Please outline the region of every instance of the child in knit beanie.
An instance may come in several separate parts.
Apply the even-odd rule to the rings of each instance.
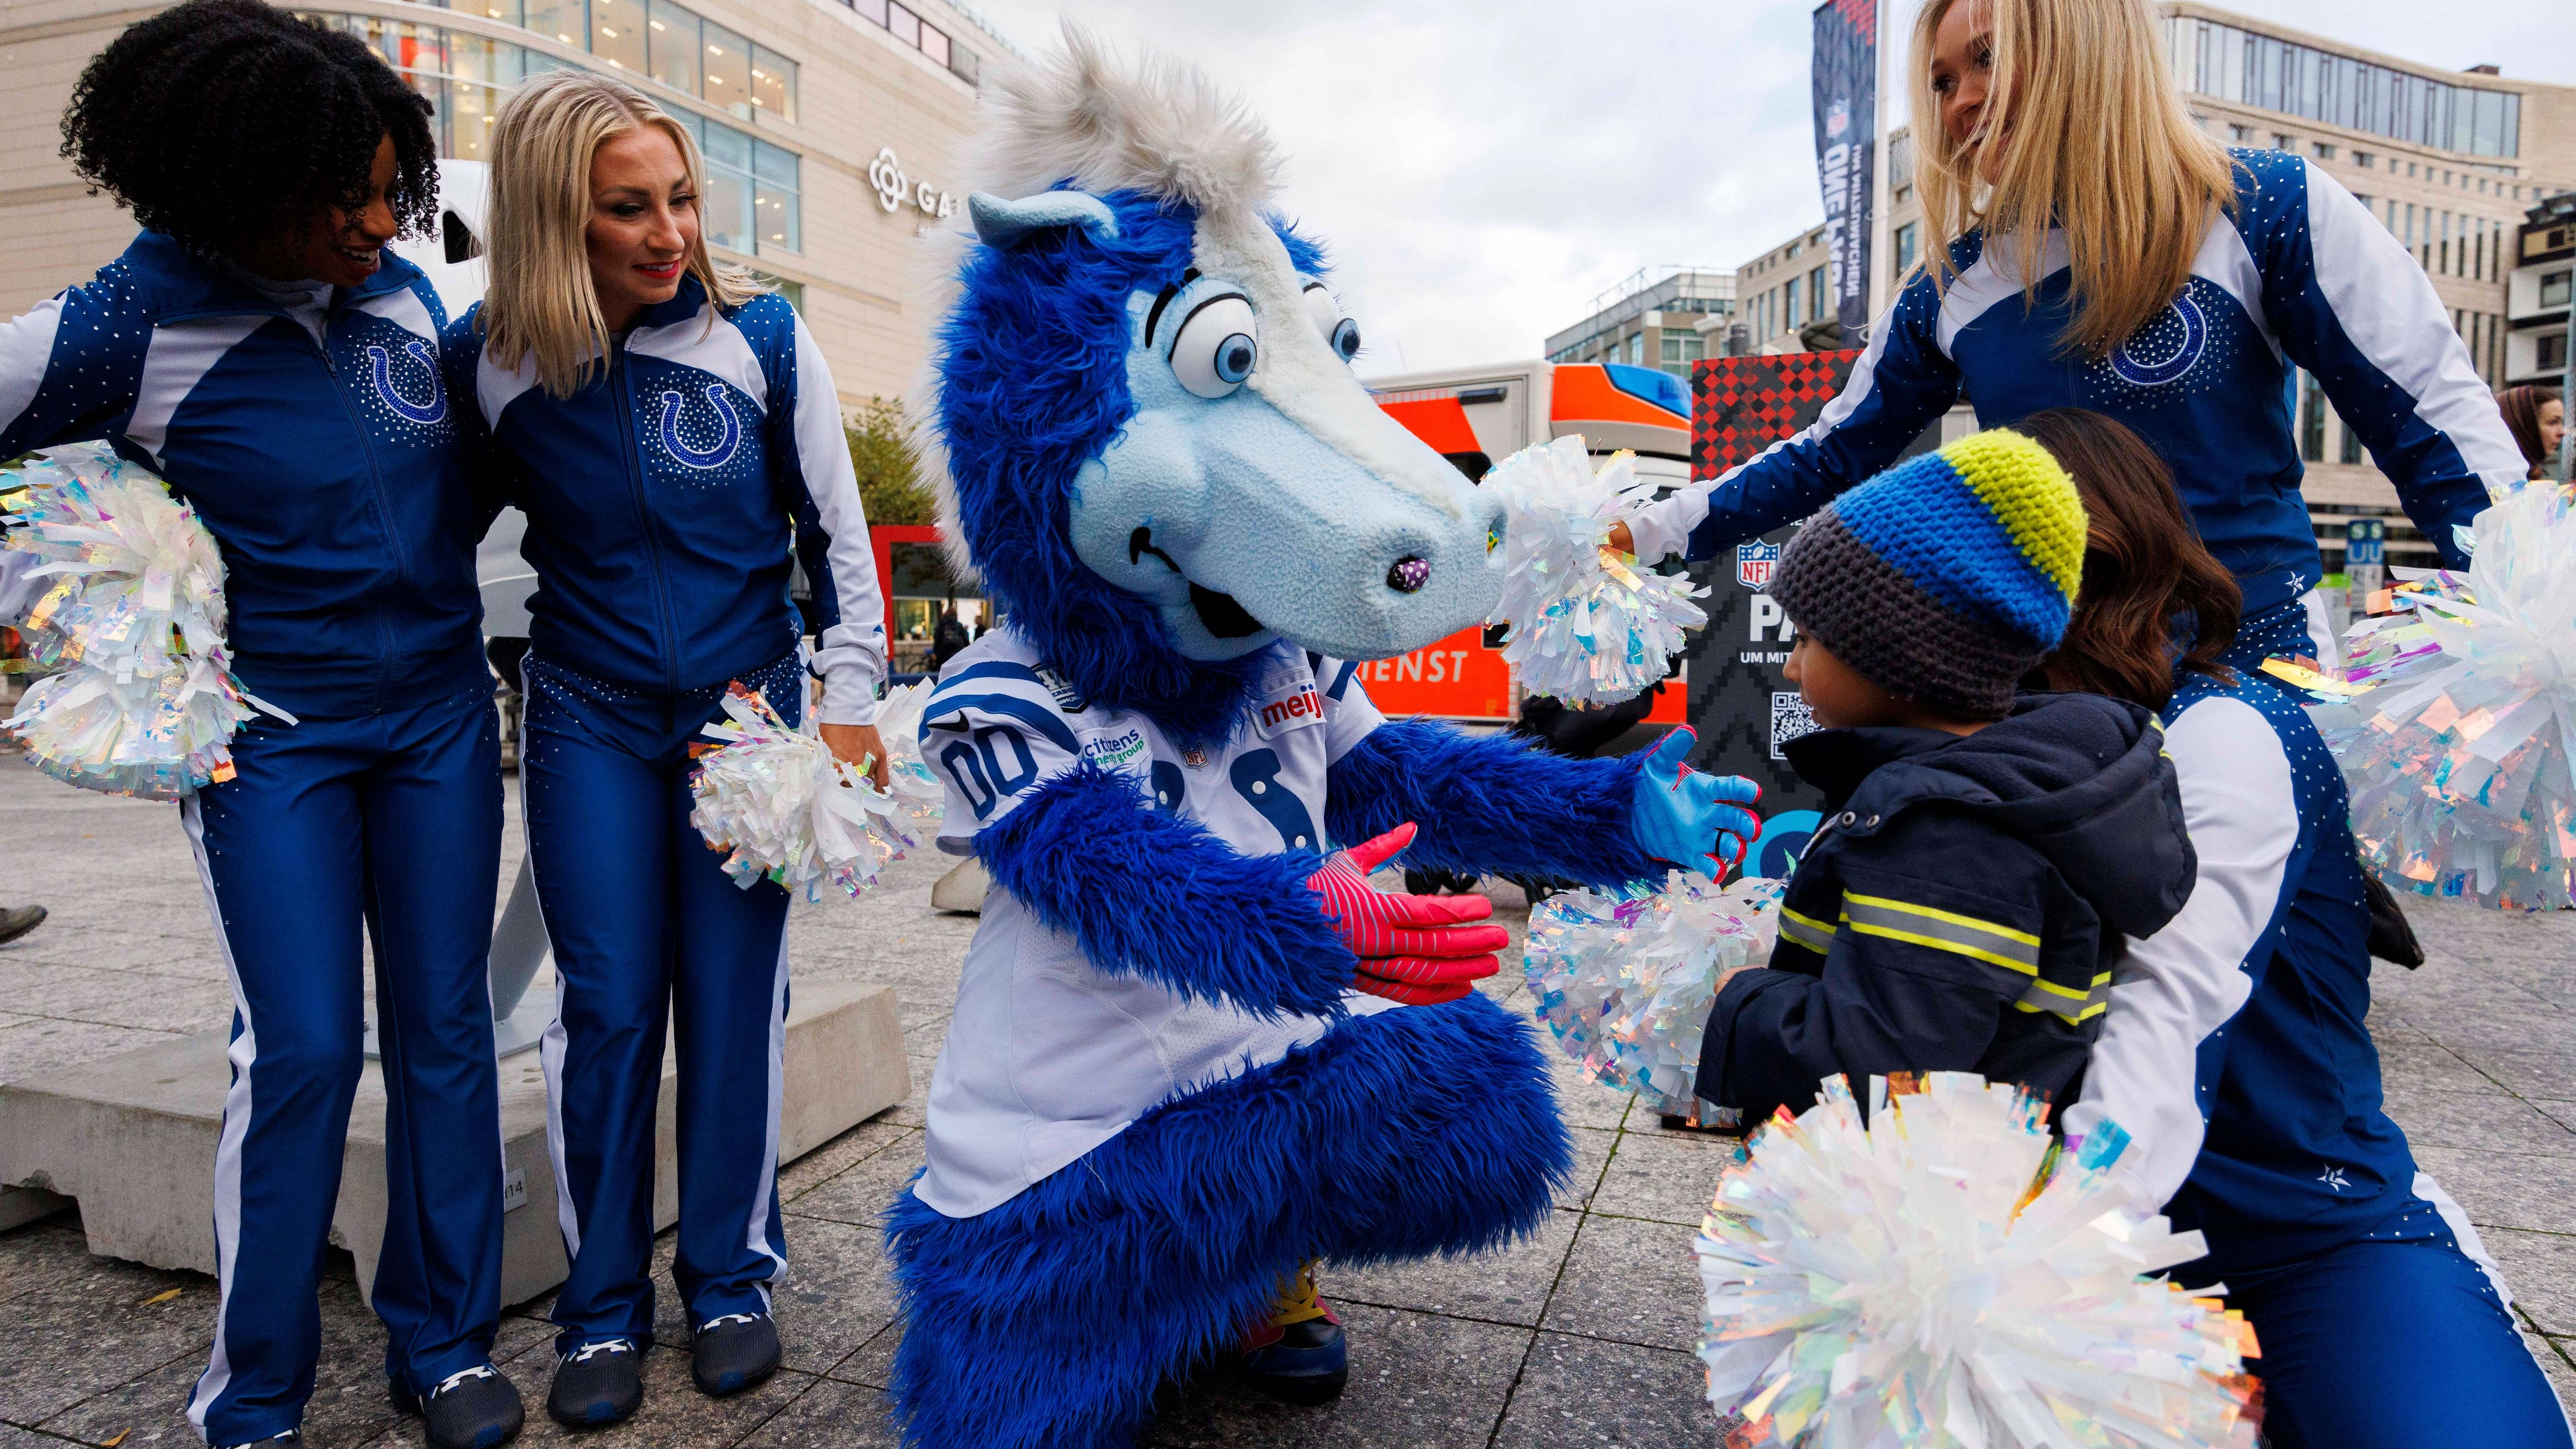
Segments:
[[[1827,810],[1785,889],[1774,958],[1723,979],[1705,1031],[1697,1093],[1754,1121],[1811,1104],[1822,1078],[1956,1069],[2029,1086],[2064,1104],[2079,1091],[2125,936],[2149,936],[2179,910],[2196,876],[2173,773],[2151,712],[2094,694],[2015,694],[2018,680],[2061,640],[2079,586],[2087,523],[2073,484],[2052,457],[2026,437],[1996,429],[1901,464],[1843,495],[1806,525],[1786,548],[1771,590],[1799,633],[1789,669],[1822,728],[1783,747],[1794,769],[1827,797]]]

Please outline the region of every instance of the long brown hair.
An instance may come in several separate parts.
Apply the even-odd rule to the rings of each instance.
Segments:
[[[2506,389],[2498,398],[2500,412],[2528,464],[2526,480],[2543,478],[2555,460],[2543,443],[2540,428],[2541,412],[2546,403],[2559,400],[2559,390],[2534,384],[2523,384]]]
[[[1921,9],[1913,40],[1912,107],[1927,239],[1922,262],[1944,289],[1955,277],[1948,246],[1970,229],[1984,228],[1988,255],[2003,263],[2007,242],[2027,304],[2035,301],[2051,226],[2064,230],[2070,274],[2070,320],[2061,340],[2067,348],[2099,359],[2165,310],[2185,285],[2211,220],[2236,204],[2235,162],[2193,123],[2167,67],[2163,23],[2146,0],[1990,0],[1992,71],[1984,124],[1964,143],[1949,137],[1930,75],[1936,31],[1951,8],[1978,0],[1931,0]]]
[[[2039,668],[2051,689],[2104,694],[2159,710],[2170,700],[2178,670],[2188,670],[2226,682],[2233,675],[2216,661],[2234,640],[2241,613],[2241,590],[2201,541],[2175,495],[2169,471],[2152,449],[2123,423],[2089,410],[2062,408],[2034,413],[2010,425],[2048,450],[2074,479],[2088,520],[2082,583],[2063,641]],[[2190,629],[2189,645],[2175,658],[2180,629]]]

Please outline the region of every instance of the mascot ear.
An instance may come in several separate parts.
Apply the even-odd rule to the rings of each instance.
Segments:
[[[1078,226],[1099,240],[1115,239],[1119,233],[1117,219],[1107,204],[1095,196],[1079,191],[1057,190],[1014,201],[981,192],[968,197],[969,212],[978,237],[988,246],[1005,250],[1034,231]]]

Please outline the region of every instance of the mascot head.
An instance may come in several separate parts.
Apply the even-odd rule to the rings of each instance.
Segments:
[[[935,415],[947,458],[941,521],[1019,632],[1090,699],[1143,711],[1187,739],[1221,737],[1236,721],[1263,652],[1276,641],[1343,658],[1375,659],[1421,647],[1482,619],[1499,597],[1503,508],[1383,413],[1350,371],[1360,332],[1328,289],[1322,249],[1268,209],[1276,161],[1265,131],[1196,72],[1168,63],[1121,71],[1089,38],[1068,28],[1066,59],[1000,86],[986,159],[998,178],[969,202],[975,233],[937,342]]]

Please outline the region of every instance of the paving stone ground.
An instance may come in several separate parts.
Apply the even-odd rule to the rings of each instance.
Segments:
[[[1535,1241],[1504,1255],[1325,1277],[1354,1335],[1353,1381],[1340,1403],[1317,1411],[1248,1404],[1209,1386],[1171,1393],[1150,1443],[1387,1449],[1706,1445],[1715,1442],[1692,1355],[1697,1295],[1687,1244],[1717,1174],[1718,1146],[1660,1130],[1655,1117],[1562,1071],[1561,1099],[1581,1146],[1581,1178]],[[793,1276],[777,1297],[788,1367],[760,1391],[716,1404],[689,1390],[664,1234],[659,1262],[664,1310],[641,1416],[617,1430],[582,1436],[588,1447],[892,1445],[881,1398],[896,1331],[873,1215],[922,1160],[920,1100],[943,1035],[971,919],[933,913],[927,896],[945,861],[902,863],[866,902],[798,910],[790,930],[796,978],[889,982],[899,993],[914,1095],[782,1171]],[[2381,966],[2371,1024],[2383,1052],[2390,1109],[2505,1265],[2534,1348],[2568,1402],[2576,1400],[2576,914],[2508,918],[2451,904],[2409,906],[2433,959],[2416,974]],[[225,1024],[230,998],[193,869],[172,808],[76,793],[0,758],[0,903],[44,900],[54,919],[0,954],[0,1082]],[[79,1443],[136,1448],[194,1443],[179,1409],[210,1348],[213,1280],[88,1255],[74,1212],[0,1235],[0,1449]],[[380,1373],[383,1338],[339,1255],[322,1294],[323,1353],[306,1439],[318,1449],[419,1444],[418,1428],[387,1408]],[[537,1410],[551,1367],[543,1299],[509,1308],[496,1352],[531,1404],[530,1443],[563,1437]],[[1526,1010],[1529,994],[1506,975],[1496,997]]]

